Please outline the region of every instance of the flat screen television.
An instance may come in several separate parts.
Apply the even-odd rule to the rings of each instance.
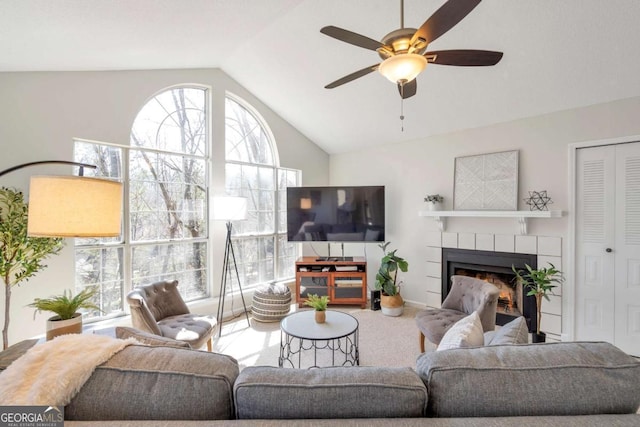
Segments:
[[[385,238],[385,186],[327,186],[323,187],[287,187],[287,219],[288,241],[343,242],[383,242]]]

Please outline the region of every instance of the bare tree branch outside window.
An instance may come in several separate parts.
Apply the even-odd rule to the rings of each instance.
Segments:
[[[101,285],[101,307],[107,315],[123,311],[124,291],[139,285],[160,280],[179,280],[181,293],[187,301],[208,296],[207,274],[208,231],[207,222],[208,203],[207,196],[208,110],[206,90],[192,87],[179,87],[160,93],[142,107],[132,126],[130,148],[116,148],[105,145],[83,142],[76,143],[76,158],[99,165],[97,174],[125,180],[121,170],[125,150],[127,155],[126,172],[128,203],[127,221],[128,227],[116,243],[107,239],[83,239],[76,243],[76,286]],[[130,266],[125,266],[124,250],[130,250]],[[131,283],[124,284],[124,277],[130,277]],[[125,275],[125,269],[131,273]]]

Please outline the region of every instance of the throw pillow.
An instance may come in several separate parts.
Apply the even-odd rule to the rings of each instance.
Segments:
[[[509,345],[514,344],[528,344],[528,330],[525,318],[521,316],[496,330],[491,339],[487,345],[498,345],[505,344]]]
[[[474,311],[472,314],[458,321],[446,332],[438,346],[437,351],[460,348],[483,346],[484,342],[483,328],[478,313]]]
[[[116,337],[120,339],[124,339],[132,337],[142,344],[153,346],[180,347],[181,348],[191,348],[190,344],[186,342],[148,333],[134,328],[126,327],[116,327]]]

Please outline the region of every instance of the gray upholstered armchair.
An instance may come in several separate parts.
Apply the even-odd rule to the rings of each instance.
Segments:
[[[451,289],[439,309],[430,308],[420,311],[416,315],[416,322],[420,333],[419,340],[421,352],[425,352],[425,337],[434,344],[438,345],[446,332],[459,320],[477,311],[483,327],[484,332],[495,330],[496,313],[499,291],[496,286],[481,280],[471,277],[455,275],[451,277],[452,283]]]
[[[132,324],[136,328],[149,333],[189,343],[192,348],[201,348],[206,341],[208,350],[212,350],[212,338],[217,322],[216,317],[192,314],[177,289],[178,281],[173,281],[164,281],[142,286],[134,289],[127,295],[127,300],[131,310]]]

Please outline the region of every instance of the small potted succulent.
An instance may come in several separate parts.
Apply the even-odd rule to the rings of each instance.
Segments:
[[[326,312],[329,301],[329,297],[325,295],[321,296],[314,294],[309,294],[304,304],[311,307],[315,310],[315,321],[318,323],[324,323],[326,320]]]
[[[527,296],[534,296],[536,300],[537,312],[537,317],[536,332],[532,334],[532,342],[546,342],[546,334],[540,330],[542,297],[550,301],[549,294],[553,295],[553,288],[557,287],[556,283],[561,284],[563,280],[562,272],[556,269],[554,265],[549,263],[550,267],[546,268],[532,269],[529,265],[525,264],[526,271],[522,270],[517,270],[513,265],[512,267],[517,279],[522,282],[523,286],[528,289]]]
[[[57,336],[65,334],[82,332],[82,313],[78,312],[79,309],[100,310],[91,300],[97,293],[99,289],[96,287],[87,287],[80,292],[73,296],[71,292],[64,291],[63,295],[57,295],[46,298],[37,298],[28,306],[35,309],[34,317],[36,312],[48,311],[56,314],[47,320],[46,340],[51,340]]]
[[[437,194],[433,195],[427,195],[424,199],[424,200],[427,204],[429,210],[440,210],[440,204],[443,203],[444,199],[441,195]]]

